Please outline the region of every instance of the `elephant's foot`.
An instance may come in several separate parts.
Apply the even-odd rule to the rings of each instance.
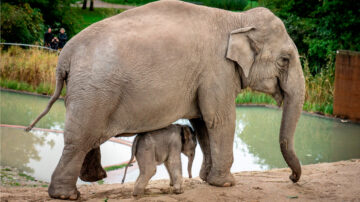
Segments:
[[[182,194],[184,192],[181,186],[179,185],[175,185],[173,191],[175,194]]]
[[[210,172],[211,168],[211,164],[207,163],[203,163],[201,168],[199,176],[203,181],[207,181],[207,178]]]
[[[107,177],[106,171],[100,166],[96,167],[92,167],[94,168],[89,167],[88,166],[86,170],[84,169],[82,169],[81,172],[80,176],[79,176],[81,180],[89,182],[93,182],[98,181],[102,179]]]
[[[141,188],[137,188],[135,187],[133,192],[133,196],[136,197],[140,197],[144,195],[145,189]]]
[[[235,180],[233,176],[230,172],[226,173],[223,173],[213,172],[213,170],[211,170],[208,176],[206,181],[211,185],[222,187],[227,187],[234,186],[235,184]]]
[[[67,188],[62,186],[57,187],[52,184],[51,183],[48,189],[48,193],[51,198],[67,200],[76,200],[80,197],[80,193],[77,189],[75,186],[75,188],[67,189]]]

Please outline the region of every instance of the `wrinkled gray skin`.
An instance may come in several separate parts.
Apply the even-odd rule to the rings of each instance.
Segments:
[[[243,12],[233,12],[176,1],[159,1],[129,10],[89,26],[70,40],[60,54],[56,73],[57,81],[55,93],[51,99],[47,109],[29,126],[28,131],[48,111],[52,104],[58,97],[65,81],[67,90],[66,100],[65,145],[61,159],[53,174],[48,191],[52,198],[75,199],[80,196],[75,185],[82,166],[90,163],[84,161],[86,154],[91,159],[90,151],[99,149],[100,144],[114,136],[124,136],[164,128],[180,118],[189,119],[194,127],[204,156],[200,177],[211,185],[220,186],[234,186],[234,179],[230,172],[233,161],[233,143],[235,127],[235,96],[246,87],[272,95],[283,108],[279,142],[284,159],[292,170],[290,178],[293,182],[297,182],[301,174],[301,167],[294,150],[293,136],[301,112],[304,99],[304,79],[297,48],[287,33],[282,21],[266,8],[256,8]],[[103,176],[101,164],[97,162],[95,167],[88,166],[87,176]]]
[[[182,176],[181,153],[183,153],[189,158],[188,167],[189,178],[192,178],[191,172],[192,164],[195,154],[196,144],[197,146],[195,134],[193,134],[188,126],[175,125],[171,125],[167,127],[159,130],[146,133],[142,133],[136,136],[133,143],[132,150],[132,154],[128,165],[133,161],[135,154],[140,170],[140,174],[135,184],[133,195],[136,196],[140,196],[144,194],[145,188],[151,178],[156,172],[156,166],[164,163],[167,170],[170,176],[170,186],[174,186],[174,193],[178,194],[183,193],[182,187]],[[122,183],[124,183],[128,166],[127,166],[126,166]]]

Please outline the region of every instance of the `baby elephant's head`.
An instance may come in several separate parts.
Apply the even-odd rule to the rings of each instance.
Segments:
[[[181,130],[182,142],[182,153],[185,154],[188,158],[188,168],[189,178],[192,178],[191,170],[193,161],[194,160],[196,145],[197,147],[197,142],[195,134],[189,126],[182,126]]]

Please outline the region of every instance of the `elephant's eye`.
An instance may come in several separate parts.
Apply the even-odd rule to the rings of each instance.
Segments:
[[[287,57],[281,56],[283,57],[281,57],[277,60],[277,64],[281,67],[285,67],[288,66],[289,62],[289,58]]]

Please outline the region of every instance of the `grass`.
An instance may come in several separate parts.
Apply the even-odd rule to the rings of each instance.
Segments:
[[[123,168],[127,166],[127,164],[122,164],[120,165],[116,165],[108,167],[105,167],[104,170],[106,171],[110,171],[119,169]]]
[[[75,33],[77,33],[94,23],[104,19],[120,13],[125,10],[121,9],[111,8],[95,8],[93,12],[88,9],[83,9],[76,7],[71,7],[73,15],[75,15],[78,20],[76,26]]]
[[[0,65],[0,86],[5,88],[22,91],[30,92],[47,95],[52,95],[55,89],[55,82],[56,84],[55,74],[58,57],[57,53],[47,51],[35,48],[28,49],[24,49],[17,47],[10,47],[7,51],[0,49],[0,58],[1,56]],[[62,92],[63,97],[65,94],[65,87]]]
[[[276,105],[276,101],[269,95],[262,93],[251,91],[250,89],[246,89],[241,93],[237,95],[235,102],[238,104],[245,104],[249,103],[256,104],[269,104]]]
[[[315,76],[310,73],[310,69],[307,60],[305,60],[304,65],[304,75],[306,84],[306,88],[305,101],[303,109],[306,111],[315,112],[320,112],[324,114],[333,114],[333,101],[334,89],[335,71],[334,64],[332,63],[327,64],[327,68],[323,68],[320,73],[316,74]]]
[[[31,181],[35,181],[35,178],[31,176],[27,175],[23,173],[19,173],[19,176],[25,177],[27,180]]]
[[[102,0],[105,2],[117,4],[126,5],[131,5],[138,6],[146,4],[150,2],[156,1],[154,0]]]

